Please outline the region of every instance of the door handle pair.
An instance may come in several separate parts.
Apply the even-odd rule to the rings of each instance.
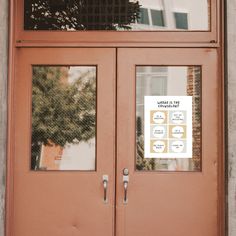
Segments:
[[[124,170],[123,168],[123,180],[124,196],[123,203],[126,204],[128,203],[128,191],[129,175],[129,171],[126,167]],[[107,194],[108,186],[108,175],[103,175],[103,186],[104,192],[104,196],[103,200],[105,204],[106,203],[108,202]]]

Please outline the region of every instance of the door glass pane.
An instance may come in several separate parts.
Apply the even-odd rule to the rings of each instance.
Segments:
[[[82,0],[24,0],[24,30],[63,30],[68,31],[83,30],[112,30],[121,31],[125,30],[134,31],[150,31],[167,30],[171,31],[176,30],[188,30],[192,31],[195,30],[208,31],[210,27],[210,0],[138,0]]]
[[[136,69],[136,169],[140,171],[201,171],[201,66],[137,66]]]
[[[92,66],[33,66],[32,93],[32,127],[31,170],[96,170],[96,165],[95,161],[96,159],[96,67]]]

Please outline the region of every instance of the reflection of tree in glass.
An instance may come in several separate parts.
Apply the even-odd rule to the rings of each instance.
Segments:
[[[144,158],[144,143],[143,136],[139,136],[141,137],[138,137],[137,144],[136,143],[137,147],[136,168],[138,170],[155,170],[156,166],[155,161],[155,159],[151,158]]]
[[[95,111],[96,107],[96,82],[94,73],[88,72],[83,73],[74,83],[70,84],[68,82],[68,72],[69,68],[65,67],[49,67],[40,66],[36,67],[33,67],[32,110],[32,169],[37,168],[41,145],[49,145],[52,143],[62,147],[67,143],[73,143],[82,141],[87,141],[95,136],[95,129],[96,115]]]
[[[24,25],[26,30],[101,30],[117,30],[118,28],[125,29],[131,29],[130,24],[135,23],[138,17],[140,6],[138,1],[120,0],[25,0],[25,21]]]
[[[144,137],[142,128],[143,126],[141,117],[137,117],[136,126],[137,131],[136,136],[136,169],[139,170],[155,170],[155,159],[151,158],[144,158]]]

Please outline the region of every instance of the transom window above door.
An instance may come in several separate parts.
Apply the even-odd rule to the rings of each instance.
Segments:
[[[53,0],[24,0],[24,30],[58,30],[69,31],[102,30],[125,31],[184,31],[210,31],[211,14],[210,10],[211,6],[210,0],[138,0]]]

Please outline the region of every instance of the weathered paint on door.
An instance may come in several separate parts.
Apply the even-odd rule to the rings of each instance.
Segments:
[[[213,236],[220,235],[220,224],[219,220],[220,214],[218,172],[218,166],[221,162],[221,156],[219,156],[219,144],[221,139],[219,127],[221,120],[219,111],[221,106],[221,101],[219,95],[220,88],[217,70],[217,51],[213,49],[167,49],[163,48],[157,49],[133,49],[118,49],[118,88],[117,101],[118,105],[117,110],[118,115],[117,122],[117,190],[116,195],[117,203],[117,236],[144,236],[142,235],[154,236],[158,235],[163,236]],[[201,114],[202,116],[202,141],[201,152],[202,170],[198,172],[187,172],[182,171],[178,172],[159,171],[139,171],[135,169],[136,151],[136,125],[135,114],[136,92],[135,94],[136,82],[135,76],[136,66],[147,66],[193,66],[201,66],[202,74]],[[124,191],[122,181],[122,172],[123,168],[128,168],[130,173],[130,177],[128,189],[128,203],[124,205],[123,200]]]
[[[12,134],[14,155],[14,159],[12,172],[13,176],[13,186],[11,212],[12,210],[11,229],[11,235],[24,236],[46,236],[81,235],[85,236],[98,235],[103,235],[112,236],[114,231],[114,212],[115,170],[114,166],[115,160],[115,57],[115,49],[19,49],[18,52],[16,75],[14,85],[14,106],[12,111],[14,114],[14,124],[12,128]],[[97,147],[96,152],[97,164],[96,171],[38,171],[30,170],[31,148],[31,135],[32,65],[61,65],[65,66],[78,65],[90,65],[97,66]],[[107,194],[108,202],[104,204],[103,175],[109,175],[108,192]]]

